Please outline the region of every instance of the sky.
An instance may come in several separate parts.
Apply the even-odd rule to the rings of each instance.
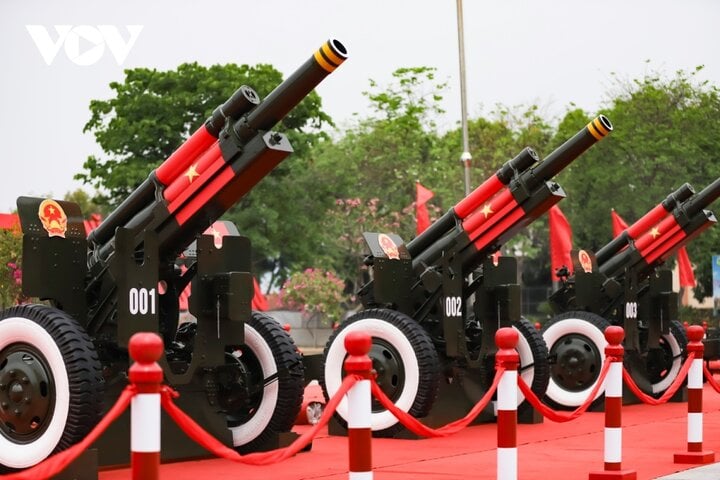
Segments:
[[[83,133],[91,100],[111,97],[110,82],[123,81],[125,68],[146,67],[169,70],[185,62],[254,64],[267,62],[288,76],[328,38],[340,40],[347,48],[349,59],[317,88],[325,108],[341,130],[367,114],[368,103],[362,93],[368,89],[370,79],[386,86],[397,67],[436,67],[438,78],[449,83],[442,106],[447,112],[438,122],[441,128],[452,128],[461,122],[457,0],[283,0],[202,2],[186,0],[0,0],[0,212],[13,211],[18,195],[61,197],[78,188],[91,189],[72,179],[89,155],[101,153],[92,135]],[[720,86],[720,3],[716,0],[606,0],[600,3],[576,0],[464,0],[463,5],[468,117],[486,115],[497,103],[508,106],[537,104],[550,119],[560,117],[572,103],[593,114],[607,102],[613,83],[613,73],[625,79],[639,78],[656,70],[669,76],[679,69],[690,70],[704,64],[700,77]]]

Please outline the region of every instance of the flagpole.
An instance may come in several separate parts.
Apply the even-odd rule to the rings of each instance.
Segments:
[[[464,43],[463,12],[462,0],[456,0],[457,10],[458,39],[459,51],[460,84],[461,102],[461,116],[462,130],[463,150],[460,159],[464,166],[464,172],[465,196],[471,193],[470,172],[470,164],[472,157],[469,148],[469,142],[467,120],[466,78]]]

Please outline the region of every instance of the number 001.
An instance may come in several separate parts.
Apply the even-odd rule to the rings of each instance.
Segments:
[[[144,288],[131,288],[129,291],[129,308],[130,314],[135,315],[139,314],[144,315],[148,313],[155,314],[156,310],[156,291],[154,288],[149,290]]]

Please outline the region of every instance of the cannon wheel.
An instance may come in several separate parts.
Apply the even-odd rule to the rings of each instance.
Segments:
[[[245,343],[239,347],[236,357],[246,375],[248,396],[247,401],[241,411],[233,413],[228,419],[228,425],[233,437],[233,445],[243,451],[252,451],[267,445],[278,433],[290,431],[299,412],[303,397],[304,371],[301,356],[292,339],[271,316],[258,312],[253,312],[250,321],[245,323]]]
[[[646,369],[648,377],[644,382],[638,382],[638,385],[649,384],[652,391],[644,393],[657,397],[661,396],[671,385],[678,375],[686,356],[688,339],[684,327],[677,321],[671,321],[669,328],[669,333],[661,336],[660,340],[661,356],[648,357],[646,361],[648,364]],[[637,373],[632,370],[631,374],[635,380]]]
[[[377,374],[376,381],[386,394],[400,408],[415,417],[422,417],[428,414],[437,394],[439,384],[438,355],[428,334],[416,321],[401,312],[385,309],[373,309],[360,312],[347,319],[333,334],[329,339],[324,350],[323,377],[320,382],[327,400],[333,396],[342,383],[344,373],[343,364],[347,354],[344,345],[345,336],[350,332],[364,332],[372,335],[372,348],[369,354]],[[392,436],[403,428],[396,418],[388,411],[384,409],[374,399],[372,407],[372,430],[379,436]],[[343,426],[347,425],[348,409],[347,400],[343,399],[337,410],[336,417]]]
[[[585,403],[599,377],[605,357],[604,349],[608,345],[603,333],[610,324],[606,319],[594,313],[582,311],[570,311],[554,317],[543,327],[542,334],[549,351],[550,367],[550,378],[545,399],[547,403],[556,408],[573,409]],[[593,406],[602,401],[602,387],[593,400]]]
[[[513,327],[520,333],[516,349],[520,358],[518,373],[537,396],[542,399],[549,384],[550,370],[548,359],[548,350],[542,336],[529,320],[522,318],[518,321],[513,323]],[[494,378],[495,372],[494,357],[492,357],[491,362],[480,369],[479,382],[474,381],[474,375],[466,375],[463,380],[463,388],[467,397],[474,403],[480,400],[490,387]],[[518,411],[533,408],[525,399],[524,395],[518,390]]]
[[[61,310],[42,305],[24,305],[10,308],[0,313],[0,465],[13,469],[26,468],[39,463],[52,453],[66,449],[84,438],[101,417],[104,384],[100,364],[94,346],[86,332],[76,321]]]
[[[548,387],[550,378],[550,368],[548,359],[549,355],[548,349],[542,336],[532,323],[525,318],[521,318],[518,322],[514,322],[513,327],[519,331],[520,335],[517,348],[520,357],[519,374],[537,396],[542,399]],[[518,409],[532,408],[529,402],[525,401],[524,395],[518,391]]]

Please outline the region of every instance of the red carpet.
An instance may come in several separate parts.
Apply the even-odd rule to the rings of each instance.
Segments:
[[[495,424],[484,424],[467,428],[456,435],[443,439],[403,440],[373,439],[374,479],[379,480],[432,479],[445,480],[496,479]],[[588,413],[571,422],[562,424],[547,421],[534,425],[520,425],[518,429],[519,461],[519,478],[525,480],[587,480],[589,472],[603,470],[603,413]],[[635,470],[639,480],[650,479],[695,467],[673,463],[673,454],[686,451],[686,431],[687,405],[683,403],[671,403],[658,406],[635,405],[623,407],[623,468]],[[348,478],[346,438],[324,435],[314,440],[312,451],[300,454],[278,465],[263,467],[247,466],[217,459],[161,465],[161,478],[174,480],[221,479],[303,480],[308,479],[340,480]],[[716,461],[720,462],[720,395],[706,385],[704,392],[704,449],[716,451]],[[100,480],[130,479],[129,469],[101,471]],[[302,425],[297,431],[308,428]]]

